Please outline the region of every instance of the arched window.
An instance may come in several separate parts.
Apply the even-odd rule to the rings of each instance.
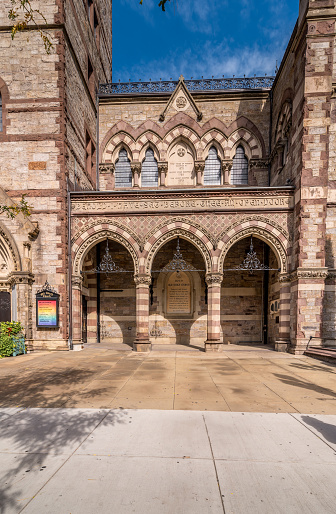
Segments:
[[[3,129],[3,125],[2,108],[2,96],[0,91],[0,133]]]
[[[158,187],[158,165],[156,160],[154,156],[154,151],[150,148],[148,148],[145,155],[145,159],[142,164],[141,175],[141,187]]]
[[[244,148],[241,146],[237,146],[236,153],[234,158],[232,167],[231,172],[231,184],[238,185],[248,185],[248,161],[245,155]]]
[[[115,187],[132,187],[132,175],[131,166],[130,162],[128,158],[127,152],[125,149],[121,149],[119,153],[119,157],[116,163],[115,168]]]
[[[216,148],[213,145],[209,150],[208,156],[205,161],[204,176],[204,185],[221,185],[221,163],[218,157]]]

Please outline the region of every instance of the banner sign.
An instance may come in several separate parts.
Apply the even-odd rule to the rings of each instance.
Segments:
[[[36,298],[36,327],[53,328],[58,328],[59,324],[59,294],[54,291],[50,290],[42,290],[37,293]]]

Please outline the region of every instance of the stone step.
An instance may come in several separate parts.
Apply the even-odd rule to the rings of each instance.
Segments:
[[[314,358],[329,362],[334,363],[336,364],[336,348],[329,348],[327,349],[319,347],[309,347],[304,353],[304,355]]]

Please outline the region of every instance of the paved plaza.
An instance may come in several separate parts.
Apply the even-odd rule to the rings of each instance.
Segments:
[[[36,353],[0,361],[1,391],[0,427],[0,514],[18,513],[69,514],[125,513],[152,514],[190,513],[267,514],[335,513],[336,467],[336,367],[306,357],[275,353],[266,348],[230,347],[222,355],[206,354],[190,348],[155,347],[151,354],[136,354],[121,346],[116,349],[91,347],[81,352]]]

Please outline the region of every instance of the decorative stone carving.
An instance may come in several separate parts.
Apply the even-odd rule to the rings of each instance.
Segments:
[[[193,220],[191,220],[186,217],[172,217],[160,223],[147,233],[143,241],[143,244],[150,239],[162,228],[175,223],[184,223],[189,225],[191,230],[195,228],[201,231],[209,240],[214,246],[215,242],[215,239],[201,224],[197,223]]]
[[[183,96],[178,96],[178,98],[176,100],[176,106],[181,109],[182,109],[187,106],[187,101],[185,97]]]
[[[145,268],[147,273],[151,273],[150,272],[155,255],[164,244],[178,236],[182,237],[193,244],[200,252],[203,257],[206,264],[206,271],[208,274],[212,267],[211,256],[209,249],[206,246],[198,237],[186,230],[181,228],[177,228],[164,234],[153,244],[148,253],[146,264]]]
[[[328,276],[328,269],[326,268],[306,268],[308,269],[302,268],[298,268],[293,274],[293,280],[298,279],[326,279]]]
[[[287,259],[286,252],[281,243],[276,237],[266,230],[260,227],[251,226],[238,232],[233,236],[230,239],[225,245],[222,250],[219,262],[219,269],[223,271],[225,257],[230,248],[237,242],[246,237],[253,235],[258,235],[268,243],[273,248],[280,259],[282,266],[282,270],[284,273],[287,269]]]
[[[219,234],[216,240],[217,243],[225,237],[226,232],[230,231],[246,222],[251,221],[266,223],[268,224],[283,234],[285,238],[289,241],[290,239],[289,233],[280,225],[271,219],[265,216],[255,215],[248,216],[244,216],[240,217],[238,221],[232,224]],[[286,219],[287,222],[287,216]]]
[[[131,165],[131,169],[133,176],[136,174],[139,176],[141,172],[141,163],[139,162],[132,162]]]
[[[225,172],[225,171],[230,172],[233,164],[232,160],[222,160],[222,171]]]
[[[84,256],[89,249],[93,246],[99,242],[104,240],[108,238],[121,244],[128,250],[132,257],[136,274],[138,271],[138,258],[137,253],[135,249],[132,245],[125,237],[118,233],[113,231],[113,227],[109,230],[100,231],[92,235],[85,241],[82,244],[77,251],[74,260],[73,268],[75,274],[79,274],[81,270],[81,265],[83,261]]]
[[[281,283],[290,283],[292,280],[292,275],[289,273],[281,273],[280,275],[279,273],[278,281]]]
[[[151,283],[152,279],[151,275],[143,274],[135,274],[134,277],[135,284],[138,286],[145,285],[149,287]]]
[[[81,289],[83,280],[83,277],[79,275],[72,275],[72,287],[77,289]]]
[[[195,165],[194,163],[196,173],[201,173],[203,174],[205,167],[205,161],[195,161]]]
[[[260,169],[267,169],[270,161],[268,160],[270,159],[251,159],[249,163],[251,169],[255,168]]]
[[[80,231],[76,232],[74,236],[72,237],[71,244],[73,244],[86,232],[90,229],[102,224],[107,224],[112,226],[117,227],[124,231],[129,235],[136,241],[139,246],[141,245],[142,241],[134,231],[130,229],[127,225],[116,221],[110,218],[95,218],[94,221],[88,222]]]
[[[115,164],[113,163],[103,163],[99,164],[99,173],[103,174],[107,174],[109,173],[113,174],[115,170]]]
[[[212,274],[207,274],[205,278],[207,284],[210,286],[216,284],[214,285],[219,285],[222,283],[223,279],[223,274],[221,273],[210,273]]]
[[[164,173],[164,175],[167,175],[168,171],[168,162],[159,162],[158,165],[158,170],[160,174]]]

